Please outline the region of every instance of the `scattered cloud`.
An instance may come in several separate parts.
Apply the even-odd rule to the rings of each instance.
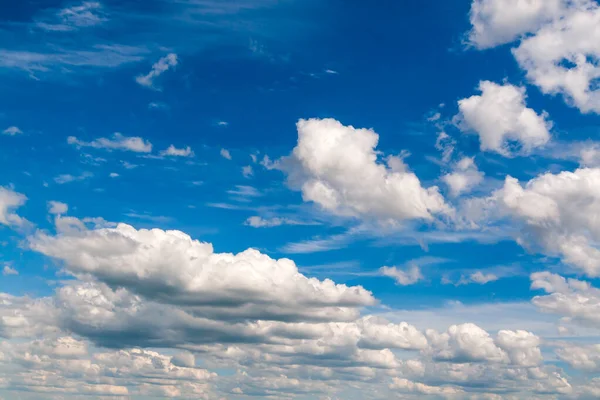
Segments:
[[[479,170],[474,162],[473,158],[464,157],[452,167],[454,171],[441,177],[442,181],[449,187],[451,196],[456,197],[469,192],[475,187],[483,182],[484,176],[485,174]]]
[[[177,148],[173,145],[171,145],[165,150],[161,151],[161,156],[165,156],[186,157],[193,157],[194,153],[190,147],[191,146],[188,146],[184,148]]]
[[[394,279],[398,285],[405,286],[412,285],[424,279],[424,278],[418,265],[413,265],[406,269],[402,269],[395,267],[389,267],[385,266],[379,269],[379,273],[383,276],[389,277]]]
[[[48,204],[48,212],[51,214],[57,215],[66,214],[68,210],[68,205],[64,203],[56,201],[49,201]]]
[[[253,176],[254,174],[253,167],[250,165],[242,167],[242,174],[245,178],[249,178]]]
[[[232,159],[231,155],[229,151],[229,150],[223,148],[223,149],[220,150],[220,155],[224,158],[230,160]]]
[[[168,70],[177,66],[178,64],[178,57],[175,53],[171,53],[166,56],[161,58],[153,65],[151,70],[148,74],[144,75],[140,75],[135,78],[136,82],[142,86],[155,90],[161,90],[155,86],[155,80]]]
[[[313,222],[308,222],[300,221],[295,219],[284,217],[279,217],[265,218],[258,216],[250,216],[244,223],[245,225],[250,226],[256,228],[268,228],[280,226],[285,225],[316,225],[319,223]]]
[[[458,126],[463,132],[478,134],[480,141],[480,147],[482,151],[492,151],[508,157],[517,154],[529,154],[534,148],[544,146],[550,139],[550,131],[552,124],[547,118],[547,113],[537,114],[532,108],[527,108],[525,102],[526,96],[524,87],[519,87],[508,84],[501,85],[488,81],[483,81],[478,85],[482,95],[476,95],[458,101],[460,113],[455,117]],[[514,149],[514,142],[518,144],[518,148]]]
[[[57,184],[64,184],[73,182],[78,181],[83,181],[92,177],[93,175],[92,173],[88,172],[84,172],[80,175],[62,174],[55,177],[54,180]]]

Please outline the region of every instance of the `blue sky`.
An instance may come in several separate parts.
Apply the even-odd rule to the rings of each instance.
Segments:
[[[4,267],[0,290],[7,299],[1,311],[1,394],[6,398],[36,398],[43,391],[53,398],[250,398],[352,399],[357,398],[596,398],[600,395],[598,335],[600,252],[599,46],[600,5],[594,0],[531,2],[488,0],[399,2],[234,0],[48,1],[0,2],[0,168],[0,260]],[[98,370],[120,367],[116,373],[72,374],[65,362],[95,362]],[[36,378],[24,372],[28,364],[41,370]],[[25,351],[39,357],[34,364],[20,356]],[[404,322],[417,332],[410,335],[398,325]],[[523,382],[507,377],[512,374],[529,376]],[[43,375],[49,386],[31,383]],[[61,346],[84,351],[65,354]],[[466,378],[452,378],[452,369]]]

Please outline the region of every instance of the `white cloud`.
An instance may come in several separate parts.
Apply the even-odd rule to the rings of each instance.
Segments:
[[[471,14],[472,30],[469,37],[472,44],[480,48],[492,47],[520,39],[519,45],[512,51],[520,66],[526,73],[529,80],[547,94],[562,94],[568,103],[585,113],[591,112],[600,113],[600,90],[595,82],[600,76],[600,67],[596,61],[600,56],[600,32],[596,28],[600,23],[600,7],[595,0],[550,0],[542,1],[500,0],[473,0]]]
[[[330,212],[338,215],[395,222],[410,219],[432,220],[435,215],[448,214],[452,211],[440,194],[437,187],[423,188],[415,173],[408,172],[402,158],[395,156],[388,156],[385,164],[378,161],[378,153],[375,149],[378,141],[378,135],[372,130],[345,126],[333,119],[310,119],[297,122],[298,142],[291,155],[277,162],[278,167],[288,173],[288,185],[301,191],[304,200],[313,202]]]
[[[15,209],[24,205],[27,200],[27,197],[8,188],[0,186],[0,224],[11,226],[22,226],[26,221],[26,220],[17,215],[14,211]]]
[[[545,312],[563,316],[565,321],[572,321],[586,326],[590,326],[600,328],[600,289],[593,287],[587,282],[574,279],[565,279],[564,277],[548,272],[540,272],[531,275],[532,289],[544,290],[547,294],[534,297],[531,302]]]
[[[459,363],[483,361],[493,363],[510,364],[529,367],[539,365],[542,361],[541,351],[539,347],[541,339],[532,333],[521,330],[517,331],[501,330],[494,339],[488,332],[471,323],[451,326],[444,334],[430,329],[425,332],[430,344],[434,359],[458,362]]]
[[[544,25],[560,15],[569,1],[564,0],[525,1],[518,0],[474,0],[471,6],[470,15],[470,21],[472,25],[472,29],[469,34],[469,43],[481,49],[493,47],[515,41],[527,33],[534,32]]]
[[[230,152],[226,149],[222,148],[220,151],[220,154],[222,157],[227,159],[230,160],[232,159]]]
[[[233,314],[256,313],[260,309],[265,319],[272,312],[274,318],[279,314],[292,318],[299,315],[316,318],[333,318],[336,314],[343,318],[353,314],[351,307],[374,304],[374,300],[369,292],[359,287],[351,288],[328,281],[321,282],[301,276],[292,260],[274,260],[254,250],[247,250],[236,255],[213,253],[212,245],[194,240],[180,231],[137,230],[128,225],[120,224],[115,228],[107,228],[90,231],[70,232],[54,237],[41,233],[29,240],[31,248],[46,255],[62,261],[70,272],[92,274],[109,284],[114,284],[128,288],[138,293],[157,298],[168,298],[175,303],[191,303],[197,305],[199,310],[212,304],[219,304]],[[252,276],[251,283],[237,278],[243,276]],[[177,269],[170,268],[174,263],[178,265]],[[264,302],[270,302],[271,306],[265,307]]]
[[[193,157],[194,153],[190,147],[190,146],[185,147],[180,149],[175,147],[174,145],[170,145],[166,150],[161,151],[160,155],[164,156],[168,156],[189,157]]]
[[[477,166],[474,162],[473,158],[465,157],[453,166],[453,172],[445,175],[441,178],[450,189],[450,194],[454,197],[460,196],[461,194],[470,192],[471,190],[482,182],[485,174],[477,168]]]
[[[64,203],[56,201],[49,201],[48,204],[48,212],[51,214],[58,214],[58,215],[67,213],[68,209],[68,205]]]
[[[176,54],[171,53],[166,56],[161,58],[152,66],[152,70],[146,75],[140,75],[136,77],[136,82],[142,86],[156,90],[160,90],[154,86],[154,80],[165,72],[174,67],[178,66],[178,58]]]
[[[584,345],[576,345],[567,343],[558,347],[555,351],[557,355],[561,360],[567,362],[572,367],[579,370],[600,372],[600,344]]]
[[[140,153],[150,153],[152,150],[152,144],[148,141],[140,137],[128,137],[116,132],[111,139],[103,138],[96,139],[90,142],[79,141],[76,137],[70,136],[67,140],[68,143],[79,147],[90,147],[100,149],[130,151]]]
[[[481,284],[482,285],[498,280],[498,278],[495,274],[491,273],[484,273],[480,271],[477,271],[468,276],[469,277],[465,280],[461,279],[458,284],[463,284],[472,282],[473,283]]]
[[[444,386],[431,386],[401,378],[394,377],[392,380],[392,384],[388,387],[395,391],[397,390],[401,392],[414,393],[424,395],[435,395],[450,396],[462,394],[465,392],[459,388]]]
[[[6,135],[14,136],[18,135],[23,134],[23,132],[22,130],[15,126],[11,126],[7,128],[2,132],[2,133]]]
[[[591,112],[600,113],[600,89],[597,84],[597,80],[600,76],[600,67],[597,62],[600,55],[600,32],[597,28],[600,24],[600,7],[596,1],[578,0],[570,3],[555,20],[539,29],[535,34],[525,38],[513,52],[515,57],[522,69],[526,71],[529,80],[547,94],[563,94],[567,102],[585,113]]]
[[[590,168],[556,174],[547,173],[531,180],[523,187],[513,177],[507,177],[503,188],[493,195],[499,201],[502,211],[523,224],[524,230],[518,239],[519,243],[549,255],[559,255],[564,262],[573,266],[591,276],[600,276],[600,249],[596,246],[600,239],[600,226],[596,223],[600,218],[600,169]]]
[[[8,265],[5,265],[3,268],[2,272],[4,276],[13,275],[19,275],[19,272],[15,269]]]
[[[385,266],[379,269],[380,274],[394,279],[398,285],[406,286],[414,284],[424,279],[424,278],[418,265],[413,265],[405,270],[395,267],[389,267]]]
[[[120,176],[118,173],[113,173],[115,172],[111,173],[110,172],[109,177],[114,178],[116,178]]]
[[[480,148],[484,151],[493,151],[505,156],[510,156],[515,153],[528,154],[533,148],[544,146],[550,139],[550,130],[552,126],[545,113],[538,114],[532,109],[525,106],[525,88],[507,84],[501,85],[488,81],[481,81],[479,85],[480,95],[475,95],[458,101],[460,111],[456,118],[458,126],[463,132],[478,134],[480,141]],[[518,142],[519,147],[515,150],[512,142]]]

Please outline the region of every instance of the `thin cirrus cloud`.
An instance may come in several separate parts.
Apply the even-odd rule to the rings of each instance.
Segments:
[[[112,138],[99,138],[89,142],[82,141],[73,136],[68,137],[67,142],[72,145],[79,147],[89,147],[99,149],[114,150],[129,151],[139,153],[150,153],[152,150],[152,144],[148,141],[140,137],[127,137],[118,132],[113,134]]]

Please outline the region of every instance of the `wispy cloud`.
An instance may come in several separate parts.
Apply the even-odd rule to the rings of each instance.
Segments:
[[[291,218],[285,217],[279,217],[265,218],[258,216],[252,216],[247,219],[244,224],[256,228],[269,228],[276,227],[284,225],[319,225],[319,222],[309,221],[303,221]]]
[[[78,30],[84,28],[96,26],[108,21],[108,19],[103,11],[102,3],[96,2],[83,2],[83,3],[62,9],[58,11],[53,15],[47,18],[39,19],[35,24],[37,28],[48,31],[62,32]]]
[[[260,191],[255,188],[251,186],[243,185],[237,185],[236,184],[235,189],[228,190],[227,193],[231,195],[243,197],[259,197],[263,195]]]
[[[54,180],[57,184],[64,184],[73,182],[78,181],[82,181],[90,178],[94,175],[93,174],[89,172],[84,172],[80,175],[74,176],[75,175],[67,174],[62,174],[55,177]]]
[[[53,71],[68,72],[70,67],[86,67],[111,68],[143,60],[148,51],[145,47],[126,46],[115,44],[97,44],[87,49],[73,49],[57,47],[51,50],[45,49],[41,51],[0,49],[0,68],[19,69],[29,72],[34,77],[36,72],[48,72]]]
[[[152,150],[152,144],[148,141],[140,137],[127,137],[118,132],[113,134],[112,138],[101,138],[88,142],[82,141],[73,136],[68,137],[67,142],[70,144],[80,147],[90,147],[99,149],[118,150],[129,151],[141,153],[150,153]]]
[[[171,53],[166,56],[159,59],[152,67],[151,71],[145,75],[140,75],[135,78],[136,82],[141,85],[148,88],[161,91],[160,87],[155,86],[155,80],[164,73],[170,69],[176,67],[178,64],[178,57],[175,53]]]

